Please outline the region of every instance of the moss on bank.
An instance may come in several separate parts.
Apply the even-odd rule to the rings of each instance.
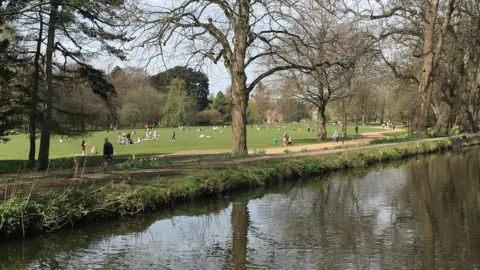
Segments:
[[[409,144],[373,149],[340,153],[335,155],[283,160],[279,160],[252,165],[237,165],[228,167],[208,169],[176,176],[166,182],[133,180],[117,181],[102,185],[94,185],[71,187],[63,189],[55,189],[41,193],[31,193],[19,192],[0,202],[0,234],[4,239],[32,235],[48,231],[53,231],[69,225],[116,218],[151,211],[175,201],[186,200],[203,196],[220,194],[240,188],[259,187],[286,180],[320,174],[327,172],[349,168],[364,168],[376,163],[402,159],[409,156],[444,151],[450,149],[454,144],[473,145],[480,143],[480,134],[464,136],[425,142],[413,142]]]

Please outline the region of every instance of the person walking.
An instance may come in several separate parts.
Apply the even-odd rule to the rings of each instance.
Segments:
[[[343,129],[341,134],[342,142],[342,144],[343,146],[344,142],[346,134],[345,129]]]
[[[85,156],[85,151],[86,145],[85,147],[85,142],[86,141],[82,140],[81,147],[81,155],[84,156]]]
[[[171,141],[176,141],[176,135],[175,130],[173,130],[172,137],[171,136]]]
[[[104,170],[107,170],[107,165],[110,164],[112,165],[113,169],[115,169],[115,166],[113,162],[113,152],[114,154],[113,145],[109,142],[108,138],[105,138],[104,141],[105,141],[104,146],[103,152],[104,164]]]
[[[337,143],[338,135],[338,133],[336,129],[335,128],[333,135],[334,144]]]
[[[358,131],[358,125],[355,126],[355,131],[357,135],[359,134]]]

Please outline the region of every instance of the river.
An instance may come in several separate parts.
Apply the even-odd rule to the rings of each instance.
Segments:
[[[133,219],[88,225],[38,237],[0,244],[0,268],[5,269],[480,269],[480,148],[470,148],[462,152],[416,158],[392,165],[335,173],[324,177],[291,182],[265,189],[246,191],[223,198],[180,204],[171,209]]]

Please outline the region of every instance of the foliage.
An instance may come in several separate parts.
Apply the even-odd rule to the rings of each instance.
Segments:
[[[225,124],[231,122],[231,106],[229,101],[223,92],[219,91],[221,92],[218,92],[212,104],[212,108],[220,113],[222,117],[222,123]]]
[[[195,125],[195,102],[192,96],[189,96],[186,91],[186,86],[185,82],[181,79],[174,79],[169,87],[168,96],[165,105],[163,109],[163,115],[162,126],[172,126]]]
[[[262,118],[263,119],[258,110],[257,104],[254,102],[250,100],[248,103],[247,110],[247,122],[250,124],[254,123],[258,123],[262,122]]]
[[[217,110],[212,110],[205,110],[197,113],[196,116],[196,120],[198,124],[203,125],[215,125],[221,122],[222,116]]]
[[[449,136],[456,136],[461,134],[460,127],[457,125],[453,125],[450,130],[449,132]]]
[[[266,155],[266,153],[265,149],[254,149],[254,155],[257,156],[262,156]]]
[[[22,103],[25,97],[21,92],[19,87],[15,83],[15,76],[18,76],[17,71],[18,68],[27,63],[27,61],[21,58],[16,48],[14,48],[16,41],[15,31],[9,27],[0,15],[0,140],[3,142],[7,142],[2,137],[7,134],[8,131],[18,127],[21,118],[17,117],[22,114],[24,109]]]
[[[138,158],[134,155],[131,156],[133,157],[130,157],[125,161],[117,165],[116,168],[123,170],[143,169],[146,168],[158,168],[172,164],[171,160],[163,157],[163,155],[159,157],[155,156],[148,158],[141,158],[143,157]]]
[[[252,99],[257,108],[258,113],[260,118],[259,121],[263,121],[267,120],[268,115],[268,111],[273,108],[272,92],[271,90],[267,88],[265,84],[261,83],[259,83],[255,89],[253,94]],[[247,118],[248,116],[248,110],[247,112]],[[249,101],[249,105],[250,107],[250,103]]]
[[[382,138],[374,139],[369,142],[369,144],[378,144],[393,143],[411,141],[423,139],[425,138],[425,135],[421,134],[407,134],[403,136],[392,137],[386,138]]]
[[[196,111],[200,112],[204,110],[208,107],[209,103],[208,97],[209,93],[209,81],[207,75],[202,72],[194,70],[195,69],[179,66],[175,66],[177,67],[172,68],[153,76],[150,78],[151,84],[155,89],[164,93],[167,94],[170,86],[174,79],[181,79],[185,81],[186,88],[185,88],[187,95],[193,95],[196,101]]]

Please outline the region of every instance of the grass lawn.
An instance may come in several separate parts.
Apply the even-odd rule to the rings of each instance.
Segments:
[[[160,128],[152,129],[158,131],[160,138],[155,141],[145,141],[141,144],[127,145],[117,145],[117,137],[119,132],[124,133],[134,129],[105,132],[107,131],[102,131],[94,132],[82,138],[66,138],[67,142],[59,142],[60,137],[56,136],[51,139],[51,158],[79,156],[81,152],[79,147],[83,138],[86,142],[86,151],[88,156],[93,145],[96,147],[101,155],[103,148],[103,138],[108,137],[114,146],[115,155],[152,154],[164,154],[187,151],[216,150],[228,152],[231,148],[232,136],[232,131],[230,125],[220,133],[219,131],[215,134],[212,127],[201,127],[201,132],[195,131],[200,127],[189,127],[188,130],[181,131],[176,127],[176,141],[171,143],[170,139],[172,134],[173,128]],[[271,131],[267,131],[265,126],[260,126],[261,130],[256,130],[250,124],[247,128],[248,149],[262,149],[272,147],[272,139],[276,138],[280,147],[282,143],[282,136],[286,131],[290,137],[291,135],[294,145],[311,144],[315,143],[316,139],[316,132],[307,132],[307,128],[302,124],[293,124],[281,125],[277,127],[270,125]],[[5,144],[0,144],[0,160],[27,160],[29,149],[28,134],[10,136],[10,141]],[[378,126],[359,126],[359,133],[379,131]],[[340,132],[341,126],[327,125],[328,136],[331,137],[334,129]],[[138,136],[145,137],[145,129],[136,129],[137,134],[132,135],[135,142]],[[354,125],[348,125],[348,134],[354,135]],[[301,132],[293,132],[293,127],[302,127]],[[211,138],[198,138],[201,133]],[[37,156],[39,143],[37,141]]]

